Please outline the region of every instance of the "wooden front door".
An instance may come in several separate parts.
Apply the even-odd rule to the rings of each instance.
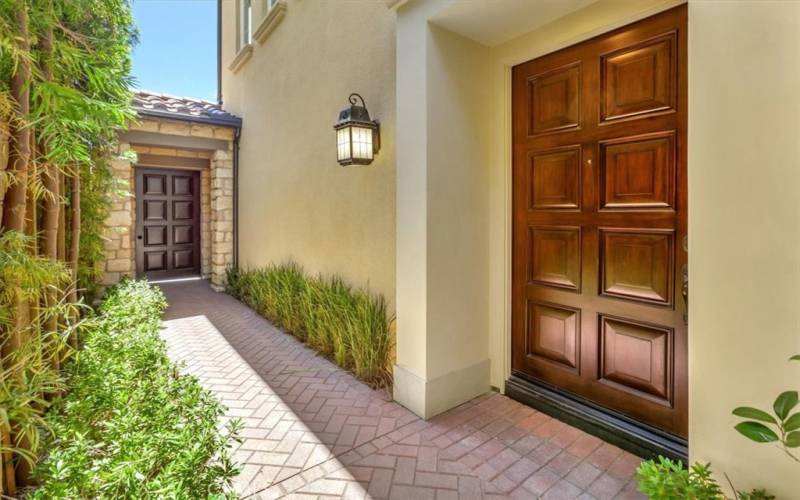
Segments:
[[[194,171],[145,168],[138,167],[136,171],[136,253],[137,275],[155,279],[200,275],[200,270],[200,240],[200,193],[199,172]]]
[[[513,374],[549,385],[679,436],[687,436],[687,329],[683,279],[686,264],[687,204],[686,153],[687,91],[686,36],[687,11],[684,5],[513,68],[513,249],[512,366]]]

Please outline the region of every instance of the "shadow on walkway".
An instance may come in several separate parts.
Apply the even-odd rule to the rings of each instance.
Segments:
[[[485,395],[426,422],[392,401],[388,392],[373,390],[226,294],[214,292],[205,280],[161,284],[170,305],[165,314],[163,335],[173,360],[185,362],[187,372],[197,376],[203,385],[215,392],[227,407],[226,418],[239,418],[244,422],[243,443],[234,451],[234,459],[243,467],[234,487],[243,496],[313,498],[320,497],[421,499],[538,498],[645,498],[636,492],[632,477],[640,459],[585,433],[498,394]]]

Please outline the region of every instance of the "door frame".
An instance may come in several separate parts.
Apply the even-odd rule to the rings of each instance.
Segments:
[[[503,272],[498,278],[503,281],[502,296],[495,303],[499,310],[490,321],[501,335],[501,356],[491,356],[494,362],[498,362],[502,371],[501,391],[510,397],[642,457],[651,458],[661,455],[686,462],[688,458],[688,441],[676,436],[543,382],[512,373],[512,301],[513,279],[513,150],[512,95],[512,68],[523,63],[569,47],[687,3],[687,0],[673,0],[635,13],[618,18],[579,36],[563,40],[547,47],[517,52],[512,57],[498,61],[503,74],[498,76],[498,89],[502,92],[503,112],[502,126],[496,137],[501,138],[502,160],[502,206],[503,249],[497,265],[492,267]],[[490,333],[492,339],[498,338]]]
[[[133,168],[133,177],[135,185],[134,195],[135,215],[133,242],[135,258],[135,274],[138,279],[146,277],[151,280],[157,280],[179,278],[202,277],[202,261],[200,253],[202,249],[201,240],[202,236],[201,223],[202,186],[201,179],[201,171],[194,168],[184,168],[135,164]],[[193,225],[196,236],[193,242],[193,261],[194,267],[193,271],[179,270],[173,270],[145,273],[144,269],[143,254],[140,250],[139,242],[142,241],[143,229],[143,205],[140,201],[143,197],[141,184],[138,180],[140,173],[151,172],[160,173],[158,172],[174,172],[191,173],[194,192]]]

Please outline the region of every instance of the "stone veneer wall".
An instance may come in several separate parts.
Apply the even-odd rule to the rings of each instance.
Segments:
[[[218,287],[224,286],[226,269],[233,265],[233,225],[234,221],[233,212],[233,163],[231,151],[221,151],[217,150],[211,161],[210,175],[211,179],[211,240],[211,281],[213,286]]]
[[[226,140],[228,150],[193,150],[160,146],[120,143],[117,152],[121,155],[132,150],[137,153],[188,158],[201,158],[209,160],[210,168],[201,170],[201,273],[203,277],[210,277],[214,287],[221,290],[224,286],[225,269],[233,264],[233,130],[225,127],[191,124],[166,120],[154,120],[146,119],[133,126],[131,130],[154,132],[168,136],[185,136]],[[105,271],[101,285],[108,286],[115,284],[124,276],[132,277],[136,274],[135,253],[135,230],[136,212],[134,163],[127,159],[114,159],[111,164],[115,174],[126,194],[116,196],[112,201],[111,211],[106,222],[106,254]]]

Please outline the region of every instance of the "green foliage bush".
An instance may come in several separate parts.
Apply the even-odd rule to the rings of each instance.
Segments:
[[[726,498],[719,485],[712,476],[710,464],[695,463],[690,469],[686,469],[681,461],[676,462],[660,456],[658,461],[651,460],[642,462],[637,470],[637,479],[639,490],[652,500],[725,500]],[[731,486],[735,490],[736,500],[774,500],[775,497],[769,494],[763,489],[756,489],[749,492],[737,491]]]
[[[229,424],[224,432],[217,423],[224,410],[219,402],[192,377],[179,374],[176,366],[167,358],[165,345],[159,336],[160,315],[167,304],[161,291],[145,282],[125,281],[111,291],[101,306],[100,314],[85,331],[85,345],[67,369],[69,393],[55,401],[47,417],[47,424],[52,434],[45,448],[49,451],[33,472],[42,486],[30,495],[34,498],[200,498],[220,496],[237,472],[229,456],[229,445],[238,430],[238,423]]]
[[[685,469],[681,461],[675,462],[660,456],[658,461],[644,461],[637,470],[637,477],[639,490],[651,499],[665,499],[709,500],[724,499],[721,489],[711,475],[710,465],[704,464],[695,464],[689,469]]]
[[[231,269],[227,273],[227,291],[247,304],[279,327],[294,335],[361,379],[375,386],[385,386],[390,382],[389,361],[391,349],[390,320],[387,315],[386,303],[384,297],[350,287],[339,277],[307,277],[299,265],[288,263],[247,271]]]

